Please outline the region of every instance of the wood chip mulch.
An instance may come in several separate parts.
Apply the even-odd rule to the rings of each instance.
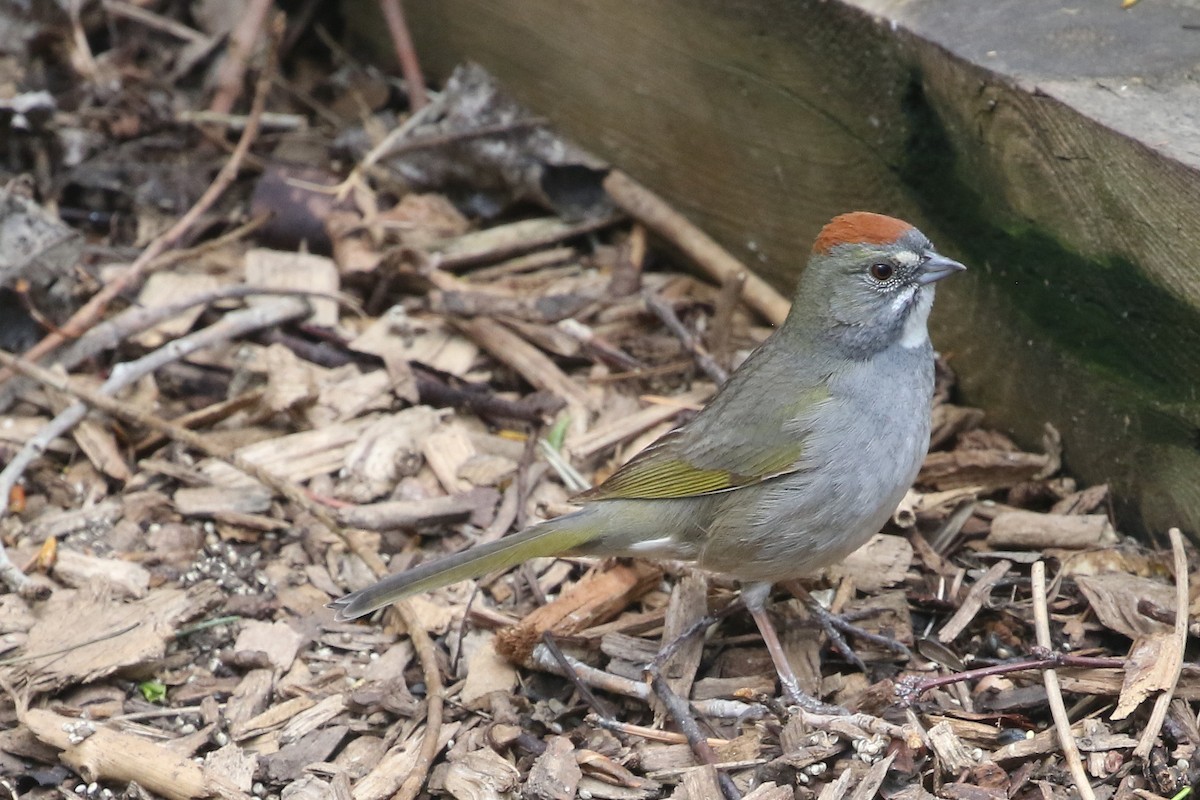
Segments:
[[[946,798],[953,800],[1181,797],[1200,776],[1200,675],[1187,644],[1196,623],[1190,547],[1172,530],[1168,550],[1154,551],[1115,526],[1106,486],[1080,486],[1064,472],[1054,429],[1030,452],[989,426],[983,411],[956,403],[952,360],[940,362],[931,451],[918,481],[885,531],[843,563],[803,582],[824,606],[908,650],[849,637],[867,671],[854,667],[790,593],[778,589],[772,609],[804,689],[853,712],[827,718],[782,707],[769,658],[746,612],[735,609],[675,650],[662,671],[690,721],[660,702],[645,672],[663,644],[736,599],[736,584],[676,565],[552,558],[430,593],[358,623],[335,623],[325,603],[405,565],[492,539],[568,508],[569,500],[699,408],[725,376],[768,332],[787,303],[634,181],[579,153],[510,101],[478,67],[466,67],[414,114],[394,84],[329,44],[310,21],[279,35],[245,66],[253,80],[222,102],[243,115],[201,114],[220,33],[115,1],[81,16],[0,29],[43,42],[35,60],[3,58],[4,218],[13,234],[0,241],[0,344],[28,358],[2,357],[0,580],[0,783],[11,797],[548,798]],[[594,179],[582,196],[537,192],[567,167]],[[699,744],[678,731],[698,722]]]

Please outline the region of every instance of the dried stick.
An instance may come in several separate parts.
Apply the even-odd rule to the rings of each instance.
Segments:
[[[613,169],[603,182],[604,188],[618,206],[677,247],[698,266],[716,281],[723,284],[741,272],[747,275],[742,291],[742,297],[749,306],[774,325],[782,324],[790,307],[790,302],[763,280],[752,273],[725,249],[672,208],[662,199],[621,171]]]
[[[408,601],[401,601],[395,605],[395,609],[408,631],[409,637],[421,663],[426,689],[426,725],[416,762],[392,800],[413,800],[421,790],[437,753],[443,720],[444,702],[444,690],[433,643]]]
[[[901,679],[896,685],[895,689],[898,700],[905,705],[911,705],[923,694],[931,689],[963,682],[976,681],[988,677],[1032,670],[1040,670],[1058,667],[1093,669],[1123,669],[1126,665],[1125,659],[1119,658],[1077,656],[1056,651],[1045,658],[998,664],[930,678],[911,676]]]
[[[257,39],[267,14],[273,4],[273,0],[251,0],[245,5],[238,26],[231,32],[225,58],[220,66],[216,79],[216,88],[208,110],[219,113],[230,113],[242,89],[242,80],[247,68],[250,53]],[[264,73],[271,70],[267,68]]]
[[[136,21],[144,25],[205,49],[210,48],[213,42],[212,38],[181,23],[147,9],[142,8],[124,0],[104,0],[102,6],[108,14]]]
[[[1054,669],[1047,669],[1042,674],[1058,738],[1081,800],[1096,800],[1071,730],[1071,725],[1063,699],[1057,673]],[[1041,647],[1048,649],[1052,647],[1049,624],[1045,579],[1045,563],[1039,560],[1032,565],[1033,608],[1037,643]]]
[[[181,239],[233,182],[259,131],[259,121],[264,109],[273,71],[273,59],[268,59],[268,63],[260,75],[248,121],[234,150],[210,186],[189,210],[169,229],[151,242],[123,273],[103,287],[57,331],[51,333],[24,354],[27,360],[36,361],[60,346],[69,338],[77,338],[102,317],[110,302],[143,276],[158,256]],[[7,381],[13,374],[9,368],[0,370],[0,383]]]
[[[611,674],[576,659],[564,653],[563,658],[580,681],[593,688],[646,702],[651,695],[650,688],[646,683]],[[761,704],[752,704],[734,700],[716,699],[692,703],[698,712],[709,718],[734,719],[756,719],[766,710]],[[534,649],[528,663],[532,668],[567,678],[564,668],[540,642]]]
[[[1182,536],[1179,528],[1172,528],[1169,532],[1174,558],[1174,567],[1176,583],[1176,611],[1174,623],[1174,636],[1177,641],[1177,648],[1173,653],[1172,676],[1170,685],[1157,697],[1148,722],[1138,743],[1133,752],[1134,756],[1144,759],[1148,758],[1161,730],[1181,672],[1188,634],[1189,578],[1187,558],[1183,547]]]
[[[653,671],[651,675],[651,686],[655,695],[686,737],[688,744],[699,763],[715,767],[719,760],[713,748],[709,743],[692,714],[689,704],[671,689],[661,672]],[[740,800],[741,794],[736,787],[727,773],[718,770],[717,780],[725,800]]]
[[[642,297],[647,306],[672,333],[680,340],[685,350],[689,352],[696,363],[719,387],[728,379],[728,373],[713,359],[694,335],[684,325],[671,306],[648,292]]]
[[[408,28],[400,0],[380,0],[380,5],[394,45],[403,77],[408,90],[410,107],[414,111],[418,110],[428,103],[426,88],[422,72]]]
[[[117,365],[103,385],[97,390],[89,393],[89,399],[109,406],[101,410],[128,418],[128,407],[120,403],[103,401],[98,398],[112,395],[168,363],[178,360],[200,349],[231,340],[255,329],[278,324],[309,313],[309,306],[299,299],[285,298],[276,302],[228,314],[215,324],[180,339],[175,340],[135,361]],[[86,416],[89,406],[83,402],[75,402],[61,412],[28,441],[0,473],[0,514],[7,513],[9,494],[29,464],[44,452],[51,441],[67,432]],[[45,383],[54,377],[54,373],[38,367],[27,361],[19,361],[7,353],[0,360],[7,362],[6,368],[15,368]],[[81,397],[81,390],[74,388],[71,393]],[[183,430],[170,425],[176,435]],[[56,387],[67,391],[69,383]]]
[[[562,651],[558,646],[551,631],[544,631],[541,638],[543,645],[558,663],[564,673],[574,686],[579,695],[592,709],[593,715],[602,719],[615,722],[616,718],[607,703],[603,702],[575,672]]]

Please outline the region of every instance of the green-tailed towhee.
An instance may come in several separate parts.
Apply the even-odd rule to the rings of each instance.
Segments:
[[[643,450],[599,486],[579,496],[582,508],[499,540],[415,567],[332,602],[340,621],[356,618],[407,596],[511,566],[534,557],[561,555],[631,556],[690,561],[749,583],[742,595],[760,627],[771,627],[762,608],[772,582],[798,577],[843,558],[876,534],[915,479],[928,447],[935,358],[926,328],[936,282],[965,267],[937,253],[925,235],[901,220],[858,211],[836,217],[819,232],[786,321],[734,373],[700,414]],[[799,694],[772,629],[762,629],[789,695]]]

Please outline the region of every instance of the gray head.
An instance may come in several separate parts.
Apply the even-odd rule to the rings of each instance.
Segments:
[[[912,348],[924,347],[928,340],[926,323],[933,300],[935,282],[966,268],[961,264],[938,254],[925,236],[910,224],[888,216],[864,212],[853,212],[836,217],[824,227],[814,243],[812,256],[792,305],[798,320],[812,321],[804,327],[828,337],[847,357],[864,358],[895,345]]]

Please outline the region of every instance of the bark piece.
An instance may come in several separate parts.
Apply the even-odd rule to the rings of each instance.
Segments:
[[[332,327],[338,323],[338,305],[332,297],[339,291],[340,277],[336,266],[332,260],[326,257],[312,254],[288,252],[257,248],[246,253],[244,261],[245,280],[248,285],[279,289],[294,289],[329,295],[325,297],[311,297],[309,301],[313,307],[312,324],[324,327]]]
[[[52,691],[73,683],[86,683],[111,674],[119,669],[147,663],[163,657],[168,642],[174,640],[174,632],[184,619],[192,619],[220,602],[220,591],[209,583],[185,590],[160,588],[143,599],[133,602],[121,602],[84,590],[64,590],[55,592],[37,612],[38,621],[30,631],[25,646],[26,653],[51,655],[0,668],[0,677],[14,685],[30,680],[41,691]]]
[[[140,565],[119,559],[101,558],[61,548],[57,552],[53,572],[56,579],[70,587],[83,587],[94,581],[99,582],[116,596],[123,598],[142,598],[149,591],[150,573]]]
[[[573,743],[566,736],[555,736],[548,741],[546,749],[535,761],[530,771],[523,790],[523,796],[532,800],[574,800],[579,783],[582,778],[582,772],[576,760]]]
[[[944,775],[948,777],[956,777],[977,765],[978,761],[971,751],[954,732],[949,723],[941,722],[930,728],[928,734],[930,745],[937,757],[939,765]]]
[[[618,564],[606,570],[590,572],[577,584],[550,603],[536,610],[518,624],[499,633],[497,639],[497,649],[504,656],[518,663],[526,661],[543,634],[548,631],[557,636],[566,636],[610,619],[657,582],[662,573],[659,567],[641,561],[632,565]]]
[[[300,648],[304,643],[305,637],[283,621],[271,623],[258,621],[249,621],[244,624],[235,644],[235,651],[260,651],[265,653],[272,666],[281,672],[289,670]]]
[[[1066,515],[1044,514],[1022,510],[1003,512],[994,518],[986,543],[993,549],[1040,550],[1051,548],[1078,549],[1113,544],[1117,541],[1116,533],[1105,515]]]
[[[91,723],[58,715],[43,709],[29,709],[21,721],[42,740],[62,750],[62,760],[87,781],[134,782],[171,800],[188,800],[216,796],[230,800],[249,800],[250,795],[231,783],[218,771],[209,774],[202,766],[158,743],[103,727],[91,732]]]
[[[835,581],[847,576],[852,578],[857,589],[866,594],[871,594],[902,582],[905,578],[912,563],[914,553],[912,545],[902,536],[876,534],[867,543],[851,554],[841,563],[830,567],[830,575]]]

